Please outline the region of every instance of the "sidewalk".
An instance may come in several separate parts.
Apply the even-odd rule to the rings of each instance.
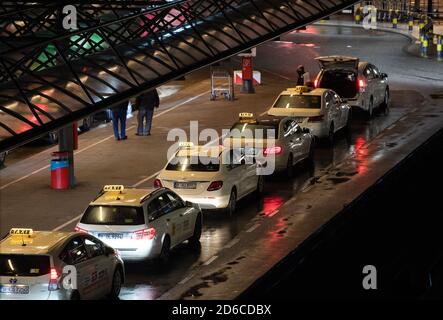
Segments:
[[[419,27],[415,24],[412,31],[409,31],[407,23],[399,23],[397,28],[393,28],[392,23],[381,22],[377,22],[377,30],[389,32],[393,32],[401,34],[411,39],[411,45],[405,50],[412,55],[421,57]],[[339,26],[348,27],[363,28],[363,26],[357,24],[349,17],[344,18],[344,17],[337,16],[332,18],[331,20],[322,20],[314,24],[316,25],[331,26]],[[434,43],[434,38],[429,42],[428,58],[436,59],[436,43]],[[443,35],[443,24],[434,25],[434,33]]]

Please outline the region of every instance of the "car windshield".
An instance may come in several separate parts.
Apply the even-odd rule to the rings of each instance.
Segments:
[[[200,156],[176,156],[167,164],[166,170],[175,171],[185,171],[208,172],[218,172],[220,167],[219,162],[219,158],[214,157]]]
[[[0,276],[40,276],[48,274],[50,271],[50,260],[49,256],[43,255],[26,255],[4,254],[0,254]]]
[[[336,92],[340,97],[345,98],[354,98],[357,94],[357,77],[355,71],[339,70],[328,70],[323,73],[319,86],[322,88],[330,89]]]
[[[305,95],[281,95],[276,102],[272,108],[291,108],[312,109],[321,109],[321,96]]]
[[[94,205],[88,207],[82,218],[80,222],[85,224],[108,225],[140,225],[145,223],[143,211],[142,207],[120,206]]]
[[[278,137],[278,124],[271,124],[249,123],[236,123],[231,129],[229,135],[230,138],[236,138],[257,139],[255,138],[263,139],[267,139],[274,138]]]

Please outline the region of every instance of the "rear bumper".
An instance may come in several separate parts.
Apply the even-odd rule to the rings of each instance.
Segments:
[[[147,241],[138,240],[144,244],[134,247],[121,246],[117,244],[114,244],[114,248],[118,251],[123,261],[128,262],[136,262],[156,258],[160,255],[161,249],[161,239],[154,239],[152,240],[145,240]]]
[[[183,200],[198,204],[202,210],[209,210],[222,209],[227,207],[229,202],[229,195],[209,196],[203,196],[181,195],[181,196]]]

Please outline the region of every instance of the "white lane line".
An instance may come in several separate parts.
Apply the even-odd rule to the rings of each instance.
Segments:
[[[386,130],[390,130],[394,128],[396,125],[396,123],[393,124],[386,129]]]
[[[184,284],[190,280],[193,276],[191,275],[187,277],[186,277],[179,282],[178,284],[182,284],[180,285]]]
[[[209,93],[211,91],[207,91],[198,95],[188,99],[180,103],[175,106],[168,109],[158,114],[154,115],[153,119],[161,116],[177,108],[198,98],[204,95]],[[30,173],[26,175],[8,183],[0,187],[0,191],[16,183],[21,181],[50,167],[50,165],[47,165]],[[89,146],[74,152],[74,155],[77,155],[98,145],[114,137],[111,135]],[[135,125],[133,125],[129,127],[128,126],[127,131],[129,131],[135,128]]]
[[[257,224],[254,225],[245,232],[250,233],[256,229],[261,225],[257,223]]]
[[[231,248],[235,245],[241,240],[237,238],[238,239],[235,239],[231,240],[228,244],[223,247],[227,249]]]
[[[276,215],[279,211],[280,210],[276,210],[273,212],[269,215],[268,214],[268,218],[270,218]]]
[[[214,256],[211,258],[202,265],[205,265],[206,266],[210,264],[218,258],[218,256]]]
[[[153,174],[148,177],[143,179],[136,183],[132,185],[133,188],[137,187],[147,181],[153,178],[159,174],[160,174],[161,171],[157,171],[157,172]]]
[[[57,231],[64,228],[65,227],[80,219],[81,218],[83,214],[80,214],[80,215],[74,218],[59,226],[53,229],[52,231]]]

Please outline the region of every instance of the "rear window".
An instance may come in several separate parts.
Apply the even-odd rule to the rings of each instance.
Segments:
[[[220,167],[219,162],[220,162],[218,158],[202,156],[189,156],[187,157],[183,156],[179,156],[173,158],[170,163],[169,162],[165,170],[176,171],[184,171],[207,172],[218,172]]]
[[[276,102],[272,108],[292,108],[313,109],[321,109],[321,96],[301,95],[281,95]]]
[[[260,138],[264,139],[273,138],[278,138],[278,130],[279,124],[271,124],[249,123],[237,123],[232,127],[228,137],[237,138],[242,138],[251,139]]]
[[[319,86],[319,87],[334,90],[341,98],[352,98],[356,96],[357,92],[357,76],[354,71],[340,70],[328,70],[323,73]]]
[[[0,254],[0,276],[41,276],[50,273],[50,260],[49,256],[43,255],[22,255],[4,254]]]
[[[142,207],[118,206],[89,206],[86,211],[81,220],[81,223],[87,224],[106,225],[137,225],[144,224],[145,222],[143,211]]]

